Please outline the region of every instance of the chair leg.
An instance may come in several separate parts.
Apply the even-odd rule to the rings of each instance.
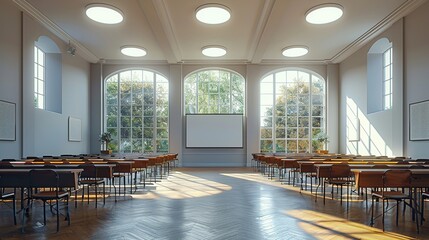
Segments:
[[[56,228],[58,233],[59,231],[59,214],[60,216],[59,207],[59,201],[60,200],[56,199],[56,207],[57,215],[56,213],[57,217],[57,226]]]
[[[386,200],[382,199],[382,229],[384,233],[385,230],[384,223],[385,211],[385,207],[384,209],[385,205],[385,201]]]
[[[99,185],[95,184],[95,208],[97,208],[98,198],[98,190],[97,186]],[[89,195],[89,192],[88,193]]]
[[[374,198],[372,195],[371,200],[371,215],[370,226],[372,227],[374,224]]]
[[[43,208],[44,222],[45,227],[46,225],[46,203],[47,202],[43,201]]]
[[[103,182],[103,205],[105,205],[105,182]]]
[[[13,211],[14,225],[17,225],[16,214],[16,198],[14,194],[13,196],[13,204],[12,202],[13,206]]]

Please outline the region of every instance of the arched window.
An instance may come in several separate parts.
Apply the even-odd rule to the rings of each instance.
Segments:
[[[316,146],[311,141],[315,136],[325,132],[325,82],[322,78],[311,73],[299,70],[286,70],[271,74],[263,78],[260,84],[260,152],[286,152],[290,153],[303,152],[310,152],[312,145]]]
[[[34,42],[34,104],[35,108],[42,109],[53,112],[62,113],[62,57],[60,49],[53,40],[46,36],[40,36],[37,41]]]
[[[381,38],[372,45],[367,55],[367,112],[372,113],[391,109],[393,106],[392,102],[393,92],[393,54],[392,43],[386,38]]]
[[[114,140],[110,142],[108,147],[115,152],[132,153],[144,153],[165,152],[169,152],[169,89],[168,80],[160,74],[146,70],[136,69],[134,70],[128,70],[116,73],[108,77],[105,82],[105,108],[104,121],[105,131],[110,132]]]
[[[245,83],[243,77],[230,71],[215,69],[211,70],[204,70],[193,73],[186,77],[184,84],[185,110],[185,113],[198,113],[202,114],[221,113],[244,113],[245,99]]]

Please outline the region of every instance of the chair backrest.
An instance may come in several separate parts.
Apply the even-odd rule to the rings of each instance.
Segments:
[[[309,173],[316,172],[316,170],[314,164],[315,163],[309,162],[310,163],[303,162],[305,163],[300,163],[300,172],[303,173]]]
[[[389,167],[387,165],[383,164],[376,164],[370,168],[377,169],[388,169]]]
[[[86,164],[81,164],[80,163],[79,168],[82,168],[83,170],[81,173],[80,177],[85,178],[97,178],[97,170],[93,163],[84,163]]]
[[[412,174],[410,170],[391,169],[386,171],[383,176],[383,187],[393,187],[393,188],[397,187],[399,188],[404,187],[406,188],[411,186],[411,184]]]
[[[31,187],[43,187],[58,188],[59,184],[59,176],[54,170],[50,169],[31,169],[29,173],[29,183]]]
[[[342,164],[333,164],[331,168],[331,177],[334,178],[350,177],[351,173],[350,165],[341,163]]]

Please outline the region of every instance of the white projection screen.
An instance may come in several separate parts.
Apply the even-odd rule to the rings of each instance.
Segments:
[[[243,114],[238,114],[218,115],[216,114],[190,114],[186,116],[186,148],[243,148]]]

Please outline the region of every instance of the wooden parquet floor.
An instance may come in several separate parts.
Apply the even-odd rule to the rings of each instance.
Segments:
[[[14,226],[10,213],[11,209],[5,204],[0,204],[0,239],[60,239],[65,240],[88,239],[98,240],[123,239],[228,239],[236,240],[245,239],[404,239],[429,239],[429,223],[425,222],[419,235],[415,230],[415,225],[411,220],[410,211],[406,211],[405,217],[401,214],[398,228],[394,222],[394,211],[386,216],[386,232],[381,231],[381,219],[376,220],[375,228],[369,227],[370,208],[366,208],[364,202],[355,196],[348,207],[340,205],[338,199],[327,199],[325,206],[321,198],[315,203],[315,196],[308,191],[299,192],[299,187],[282,184],[277,180],[271,180],[249,168],[178,168],[168,177],[144,189],[140,188],[134,193],[118,197],[118,202],[115,203],[113,196],[108,197],[104,206],[100,200],[97,210],[92,203],[78,201],[78,208],[74,209],[74,201],[71,202],[71,226],[67,226],[67,221],[61,221],[60,231],[56,233],[56,218],[48,211],[48,226],[43,226],[43,215],[41,207],[33,207],[31,214],[25,226],[25,233],[21,233],[20,225],[21,221],[18,214],[18,226]],[[429,218],[429,210],[426,214]]]

